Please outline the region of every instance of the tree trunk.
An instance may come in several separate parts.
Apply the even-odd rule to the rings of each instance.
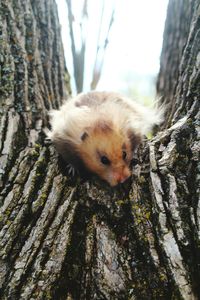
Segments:
[[[199,253],[199,150],[198,135],[200,84],[199,86],[200,44],[200,6],[199,1],[170,0],[169,4],[158,85],[158,91],[163,94],[163,103],[168,103],[168,110],[174,112],[166,114],[166,129],[141,147],[138,154],[138,163],[134,166],[132,179],[121,187],[112,189],[98,179],[93,179],[87,182],[77,178],[73,179],[66,175],[53,147],[44,143],[43,127],[48,126],[48,110],[59,106],[70,91],[67,69],[65,70],[57,13],[54,0],[44,1],[33,0],[17,1],[5,0],[1,8],[1,46],[0,50],[1,76],[0,131],[0,184],[1,188],[0,243],[0,279],[1,299],[140,299],[196,299],[200,298]],[[186,30],[180,32],[183,19]],[[174,42],[178,44],[177,51],[173,52]],[[173,13],[175,1],[178,8]],[[178,67],[174,70],[169,67],[174,65]],[[170,40],[173,34],[177,39]],[[176,11],[178,16],[172,18]]]

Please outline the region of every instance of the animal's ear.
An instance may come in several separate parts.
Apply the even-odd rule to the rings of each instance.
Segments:
[[[81,136],[81,140],[84,141],[88,138],[89,135],[88,132],[84,131],[82,135]]]
[[[89,137],[92,132],[92,130],[93,130],[91,126],[88,126],[84,128],[82,133],[80,137],[82,143],[83,142]]]
[[[141,142],[142,140],[142,136],[138,134],[135,133],[134,130],[129,129],[128,132],[128,139],[130,140],[131,146],[131,150],[134,152],[137,148]]]

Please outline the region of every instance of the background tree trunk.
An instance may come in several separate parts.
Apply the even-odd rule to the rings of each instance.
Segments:
[[[134,166],[132,179],[121,187],[112,189],[98,179],[86,182],[77,178],[73,180],[63,173],[53,147],[45,144],[42,128],[48,125],[47,111],[60,105],[70,91],[68,80],[69,76],[65,68],[55,1],[5,0],[0,9],[2,29],[0,55],[1,72],[0,135],[0,177],[1,193],[0,240],[0,286],[2,299],[153,299],[196,299],[200,298],[199,253],[199,145],[198,141],[199,109],[198,99],[200,95],[199,83],[200,47],[200,6],[199,1],[170,0],[165,32],[160,75],[158,81],[158,91],[164,95],[163,102],[169,104],[168,110],[173,112],[166,117],[166,129],[141,147],[138,154],[138,163]],[[177,43],[176,52],[172,52],[173,42]],[[185,31],[180,29],[184,19]],[[171,42],[171,34],[177,37]],[[175,70],[167,67],[177,65]],[[176,11],[179,14],[172,18]],[[178,6],[174,11],[174,3]]]

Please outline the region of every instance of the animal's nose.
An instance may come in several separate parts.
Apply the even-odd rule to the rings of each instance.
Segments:
[[[127,180],[129,176],[125,176],[121,175],[117,178],[117,182],[120,183],[122,183],[126,181],[126,178]]]
[[[130,176],[130,172],[125,172],[127,173],[120,173],[116,174],[115,178],[117,182],[118,183],[122,183],[126,181]]]

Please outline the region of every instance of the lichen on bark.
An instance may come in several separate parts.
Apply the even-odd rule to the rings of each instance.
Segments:
[[[200,298],[199,279],[199,222],[200,218],[199,195],[199,87],[199,31],[200,7],[198,1],[179,1],[170,0],[168,11],[158,87],[158,92],[163,95],[163,103],[169,103],[165,124],[162,131],[149,141],[145,141],[139,149],[137,163],[133,168],[133,174],[129,181],[117,188],[112,188],[97,178],[86,180],[77,177],[71,178],[65,171],[65,167],[52,146],[46,143],[43,128],[48,126],[48,109],[59,107],[70,92],[69,85],[69,75],[65,66],[56,7],[54,0],[44,1],[15,1],[7,0],[2,3],[1,18],[0,62],[1,66],[0,139],[0,270],[0,294],[2,299],[185,299],[196,299]],[[169,42],[171,35],[176,36],[175,44]],[[171,14],[177,15],[173,23]],[[177,8],[172,12],[175,3]]]

